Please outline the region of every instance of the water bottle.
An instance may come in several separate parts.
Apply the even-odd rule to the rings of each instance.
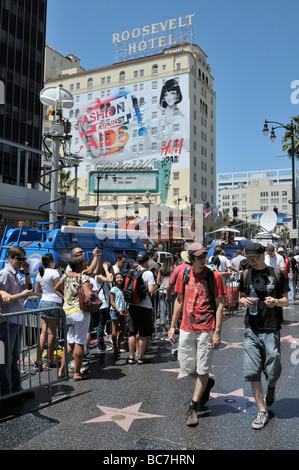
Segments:
[[[250,292],[249,297],[252,303],[252,305],[249,309],[249,314],[253,315],[257,315],[258,313],[258,300],[259,300],[256,292],[253,286],[251,284],[250,288]]]

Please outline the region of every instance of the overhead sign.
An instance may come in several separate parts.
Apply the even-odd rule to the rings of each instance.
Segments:
[[[142,28],[136,27],[132,31],[126,30],[121,33],[113,33],[113,44],[116,44],[118,51],[118,48],[122,50],[123,56],[117,56],[117,61],[130,59],[132,55],[136,56],[151,52],[152,53],[158,53],[159,50],[185,41],[189,42],[190,38],[184,37],[183,30],[187,30],[187,34],[190,34],[190,29],[192,26],[192,19],[195,14],[191,14],[175,19],[170,19],[163,22],[159,22],[144,26]]]
[[[89,172],[89,190],[90,194],[94,194],[98,192],[98,183],[97,176],[100,175],[99,186],[99,193],[132,193],[132,192],[136,193],[141,192],[143,193],[147,190],[151,192],[158,192],[158,184],[157,171],[138,171],[114,172],[106,178],[107,173],[102,173],[95,171]]]

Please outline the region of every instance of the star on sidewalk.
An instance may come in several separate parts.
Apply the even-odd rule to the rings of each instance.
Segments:
[[[243,343],[241,342],[231,342],[221,341],[221,344],[219,349],[222,350],[230,348],[241,348],[243,347]]]
[[[104,415],[84,422],[83,424],[89,423],[102,422],[106,422],[113,421],[126,431],[128,431],[133,421],[137,419],[161,418],[165,416],[139,412],[139,409],[142,404],[142,402],[129,406],[121,409],[109,407],[102,406],[96,405],[100,410],[104,412]]]
[[[250,402],[255,403],[255,399],[252,397],[244,397],[244,388],[239,389],[234,391],[227,394],[215,393],[211,392],[210,394],[211,398],[208,403],[208,406],[221,405],[225,404],[231,406],[239,411],[246,413],[246,405]]]
[[[161,371],[168,372],[173,372],[178,374],[177,379],[178,379],[188,376],[188,374],[183,374],[180,369],[181,368],[176,368],[174,369],[160,369]]]

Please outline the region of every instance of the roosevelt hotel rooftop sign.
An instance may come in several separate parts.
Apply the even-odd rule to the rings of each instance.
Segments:
[[[140,28],[136,27],[132,31],[126,30],[120,33],[113,33],[113,42],[116,46],[116,62],[120,62],[133,59],[140,57],[161,53],[165,48],[184,43],[184,42],[193,43],[193,39],[192,20],[195,14],[186,15],[186,16],[147,25]]]

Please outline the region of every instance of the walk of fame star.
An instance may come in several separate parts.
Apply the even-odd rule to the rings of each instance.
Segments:
[[[128,431],[132,423],[136,419],[141,419],[160,418],[165,417],[161,415],[151,414],[139,412],[139,409],[142,404],[142,402],[121,409],[117,408],[107,407],[97,405],[98,408],[106,414],[99,417],[84,422],[83,424],[90,423],[102,422],[106,422],[113,421],[126,431]]]
[[[231,406],[244,413],[246,413],[246,405],[250,402],[255,403],[255,399],[252,397],[245,397],[243,388],[234,391],[227,394],[215,393],[211,392],[210,395],[211,399],[208,402],[208,406],[221,405],[225,404]]]

